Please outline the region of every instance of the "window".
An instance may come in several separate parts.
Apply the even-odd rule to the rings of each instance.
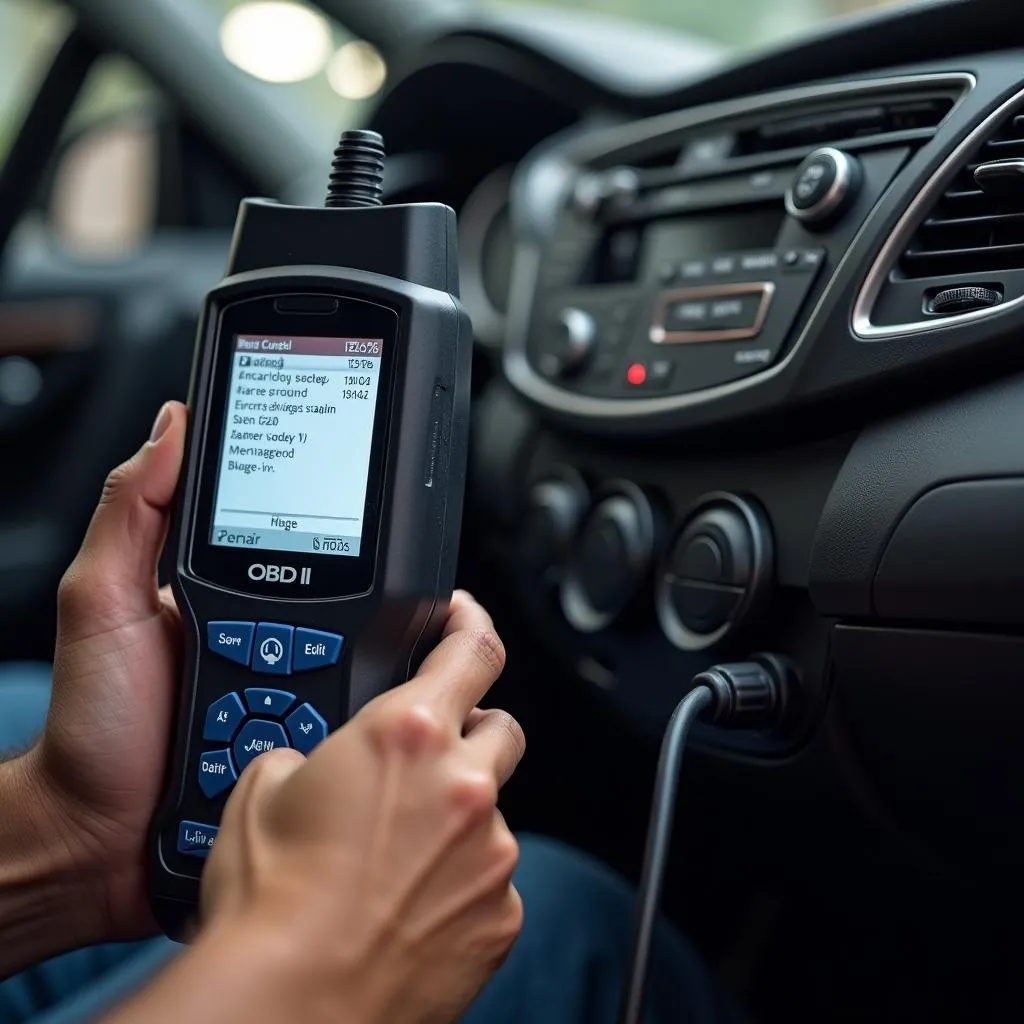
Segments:
[[[4,162],[25,114],[63,39],[74,22],[66,9],[48,0],[0,0],[0,165]]]

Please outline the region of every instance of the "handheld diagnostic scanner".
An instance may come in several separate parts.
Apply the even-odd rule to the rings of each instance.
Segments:
[[[345,132],[335,155],[327,203],[318,209],[251,199],[241,203],[225,279],[208,295],[198,332],[190,393],[190,427],[171,535],[175,568],[173,586],[184,624],[185,646],[180,700],[164,789],[150,832],[150,897],[157,920],[171,937],[182,937],[195,907],[201,870],[214,842],[224,803],[242,771],[259,754],[285,745],[307,754],[373,696],[407,679],[438,638],[453,588],[467,454],[472,329],[459,303],[455,214],[443,204],[381,205],[384,143],[376,132]]]

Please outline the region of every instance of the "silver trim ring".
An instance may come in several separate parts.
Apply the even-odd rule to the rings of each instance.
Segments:
[[[794,181],[787,189],[784,199],[784,204],[788,215],[806,225],[822,223],[839,209],[848,197],[853,181],[853,165],[851,156],[834,147],[821,147],[812,152],[800,165],[795,173]],[[835,166],[835,178],[824,196],[811,207],[803,208],[796,206],[793,196],[793,189],[802,169],[816,160],[824,157],[831,159]]]
[[[891,270],[923,221],[950,183],[963,168],[971,152],[1016,108],[1024,102],[1024,90],[1020,90],[977,125],[943,161],[927,182],[916,194],[894,227],[870,267],[853,307],[852,328],[856,336],[866,341],[875,341],[946,329],[953,326],[977,322],[1024,306],[1024,296],[988,308],[926,320],[890,325],[877,325],[872,322],[871,315]]]
[[[831,297],[841,271],[849,263],[870,226],[869,216],[858,230],[786,355],[778,363],[749,377],[695,392],[660,397],[612,399],[581,395],[551,384],[532,368],[526,353],[542,254],[540,240],[533,236],[518,244],[513,269],[507,334],[502,363],[506,378],[521,394],[548,408],[570,415],[618,420],[673,412],[706,404],[754,388],[784,372],[800,352],[815,325],[817,315]],[[567,177],[571,159],[582,164],[628,146],[650,140],[652,136],[697,128],[708,123],[821,98],[829,99],[848,95],[867,96],[896,88],[919,86],[960,86],[963,91],[948,115],[948,119],[978,82],[973,74],[964,72],[904,76],[794,89],[759,97],[726,101],[697,109],[666,114],[603,132],[601,138],[616,138],[615,144],[598,147],[589,139],[569,144],[559,159]],[[882,201],[895,185],[890,184],[878,201]]]
[[[650,342],[657,344],[699,343],[751,339],[760,333],[767,315],[775,290],[774,282],[752,282],[672,290],[663,294],[659,297],[657,311],[648,334]],[[737,296],[741,295],[760,295],[760,300],[751,326],[744,328],[716,328],[710,327],[700,330],[684,330],[666,331],[664,325],[669,304],[690,300],[712,299],[722,296]]]
[[[654,512],[646,495],[638,486],[628,481],[618,481],[608,485],[604,495],[592,509],[580,528],[575,541],[578,545],[598,515],[607,516],[618,527],[627,547],[627,554],[631,562],[639,564],[649,563],[654,556],[655,530]],[[644,577],[638,577],[632,590],[610,611],[599,611],[590,603],[579,580],[572,570],[573,551],[559,590],[560,604],[565,618],[578,632],[589,633],[598,632],[614,622],[634,598]]]

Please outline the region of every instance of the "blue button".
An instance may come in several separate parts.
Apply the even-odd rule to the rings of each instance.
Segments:
[[[259,623],[256,629],[254,647],[252,655],[252,669],[256,672],[271,674],[289,675],[291,671],[291,659],[294,628],[286,625],[266,623]]]
[[[278,717],[282,716],[294,702],[296,698],[294,694],[282,690],[265,688],[246,688],[245,693],[245,699],[250,712],[257,714],[264,714]]]
[[[287,718],[286,723],[294,748],[307,755],[321,742],[326,738],[328,731],[327,723],[321,716],[309,703],[302,705]]]
[[[177,848],[180,853],[197,857],[206,858],[211,850],[218,832],[219,827],[190,821],[182,821],[179,826]]]
[[[200,788],[208,798],[213,798],[232,787],[237,780],[237,775],[228,749],[224,749],[201,753],[198,772]]]
[[[239,664],[248,665],[250,660],[255,624],[251,622],[233,621],[212,621],[207,624],[208,647],[213,652]]]
[[[236,693],[229,693],[212,703],[207,712],[203,734],[205,740],[220,742],[230,742],[245,715],[245,710],[239,697]]]
[[[338,662],[345,637],[336,634],[298,627],[295,632],[293,662],[292,666],[294,671],[306,671],[334,665]]]
[[[275,722],[260,720],[250,720],[243,728],[235,741],[233,748],[236,763],[240,772],[254,759],[261,754],[279,747],[289,747],[288,739],[282,726]]]

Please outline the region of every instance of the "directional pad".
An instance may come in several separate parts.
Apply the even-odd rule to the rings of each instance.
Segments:
[[[252,719],[245,724],[235,740],[233,747],[234,759],[240,771],[261,754],[276,748],[289,746],[289,741],[284,729],[279,723],[260,719]]]
[[[267,716],[280,717],[289,709],[296,699],[294,694],[279,689],[261,688],[246,688],[245,693],[245,701],[251,713]]]

